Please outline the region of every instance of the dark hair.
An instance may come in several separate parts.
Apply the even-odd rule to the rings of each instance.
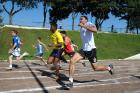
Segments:
[[[73,42],[75,41],[71,40],[72,43],[75,43]]]
[[[43,38],[39,37],[36,39],[40,40]]]
[[[51,23],[51,26],[55,27],[57,30],[57,24],[55,23]]]
[[[66,35],[67,34],[66,31],[62,30],[64,31],[61,31],[59,32]]]
[[[82,17],[83,17],[87,20],[88,20],[87,16],[83,16],[85,15],[81,16]]]
[[[13,29],[12,31],[16,34],[18,34],[18,31],[17,31]]]

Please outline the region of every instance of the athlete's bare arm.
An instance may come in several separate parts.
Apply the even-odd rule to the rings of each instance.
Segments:
[[[86,29],[91,32],[97,32],[97,30],[96,26],[88,26],[81,23],[78,25]]]
[[[40,41],[38,42],[44,46],[46,50],[48,50],[47,46],[42,42]]]

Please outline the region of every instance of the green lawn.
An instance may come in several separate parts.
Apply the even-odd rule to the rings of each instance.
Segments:
[[[128,35],[124,34],[108,33],[100,33],[96,34],[95,32],[95,43],[96,43],[98,59],[119,59],[127,57],[135,54],[140,53],[140,35]],[[36,38],[39,36],[43,37],[42,38],[42,41],[46,44],[48,44],[50,42],[51,42],[49,38],[48,37],[50,33],[50,31],[44,30],[31,30],[21,29],[17,29],[19,33],[20,38],[21,36],[21,40],[23,43],[22,47],[21,45],[21,50],[22,52],[26,51],[28,52],[33,56],[35,52],[35,49],[31,46],[36,42]],[[12,38],[10,32],[11,28],[5,28],[0,31],[0,60],[5,59],[7,59],[8,55],[7,53],[9,48],[10,48],[12,42],[11,41]],[[68,35],[77,45],[81,46],[80,33],[77,31],[68,31]],[[50,54],[51,48],[49,48],[49,51],[45,52],[45,58],[46,60],[49,54]],[[32,57],[28,57],[28,59],[35,59]]]

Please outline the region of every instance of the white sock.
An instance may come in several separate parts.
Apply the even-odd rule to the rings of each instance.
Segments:
[[[107,68],[110,72],[111,68],[110,67]]]
[[[73,82],[73,78],[69,78],[69,81],[72,82]]]
[[[9,65],[10,68],[12,68],[12,65]]]

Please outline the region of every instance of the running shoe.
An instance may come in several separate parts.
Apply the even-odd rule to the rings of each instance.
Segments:
[[[109,72],[112,76],[114,73],[113,69],[113,65],[111,64],[109,64],[110,69]]]
[[[66,87],[71,88],[73,88],[73,82],[69,81],[68,82],[67,84],[66,82]]]

